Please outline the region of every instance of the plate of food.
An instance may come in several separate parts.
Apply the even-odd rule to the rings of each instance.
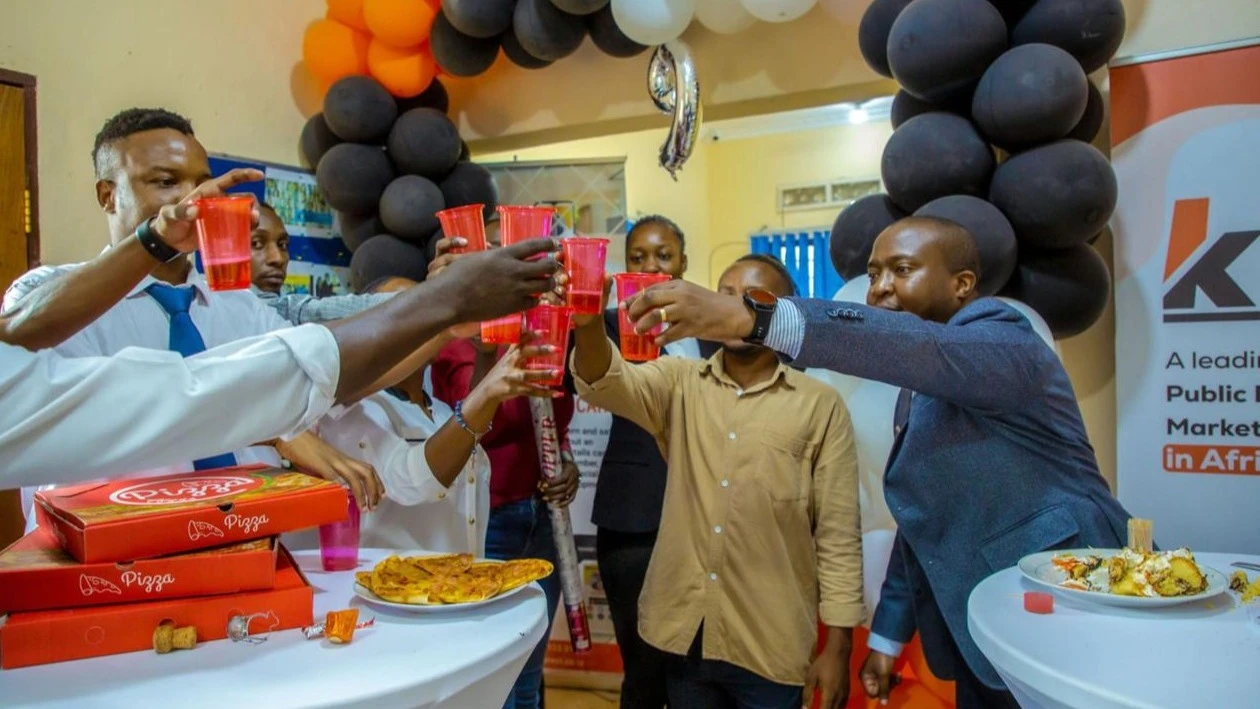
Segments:
[[[1214,569],[1199,565],[1189,549],[1183,548],[1167,551],[1139,552],[1127,547],[1122,549],[1083,549],[1041,552],[1029,555],[1020,560],[1018,567],[1025,577],[1037,584],[1049,587],[1065,596],[1104,605],[1139,608],[1166,607],[1210,598],[1225,592],[1229,587],[1226,577]]]
[[[475,608],[516,594],[530,583],[550,575],[554,569],[552,563],[539,559],[524,559],[505,561],[474,558],[471,554],[427,554],[417,552],[391,555],[377,564],[371,572],[357,572],[354,591],[360,598],[378,605],[415,612],[441,612]]]

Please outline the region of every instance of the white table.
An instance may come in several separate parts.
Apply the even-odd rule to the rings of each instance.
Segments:
[[[328,611],[358,605],[375,614],[376,627],[356,632],[352,644],[338,647],[325,640],[307,640],[297,629],[274,633],[267,642],[253,646],[226,640],[203,643],[194,650],[159,656],[149,651],[12,670],[0,671],[0,706],[6,707],[197,707],[369,707],[377,709],[396,707],[500,708],[528,656],[547,628],[544,593],[536,584],[508,598],[471,610],[422,615],[376,607],[359,600],[352,592],[353,572],[324,573],[316,551],[293,553],[315,590],[314,610],[317,621]],[[389,553],[383,550],[361,550],[360,569],[368,569]]]
[[[1056,593],[1053,614],[1039,615],[1023,611],[1023,592],[1044,589],[1024,579],[1016,567],[995,574],[978,585],[969,598],[968,619],[972,637],[1006,682],[1023,708],[1162,709],[1260,707],[1260,600],[1244,607],[1233,592],[1202,601],[1163,609],[1138,610],[1098,606],[1068,599]],[[1228,576],[1235,570],[1229,565],[1237,560],[1260,565],[1260,557],[1234,554],[1195,553],[1197,561]]]

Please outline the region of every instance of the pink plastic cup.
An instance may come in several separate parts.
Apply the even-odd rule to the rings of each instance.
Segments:
[[[660,349],[655,342],[655,337],[661,333],[661,327],[654,328],[650,333],[641,335],[637,333],[624,308],[619,308],[620,351],[625,360],[638,362],[654,360],[659,356]],[[672,278],[667,274],[633,273],[624,273],[614,275],[619,303],[623,303],[646,288],[656,284],[668,282]]]
[[[608,240],[603,238],[571,237],[561,240],[564,263],[569,280],[566,290],[566,302],[577,315],[600,314],[605,275]]]
[[[346,521],[319,526],[320,549],[322,565],[325,571],[345,571],[357,568],[360,539],[360,512],[353,494],[347,489],[349,517]]]

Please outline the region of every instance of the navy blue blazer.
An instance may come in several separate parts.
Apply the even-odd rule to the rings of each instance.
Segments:
[[[613,415],[607,447],[598,477],[591,521],[598,527],[624,533],[654,533],[659,527],[666,480],[667,465],[653,436],[629,420]],[[615,342],[619,336],[617,309],[609,309],[604,314],[606,332]],[[710,358],[720,346],[714,343],[699,341],[701,357]]]
[[[973,673],[991,687],[1003,687],[999,676],[971,639],[966,618],[967,597],[981,580],[1013,565],[1024,555],[1054,548],[1122,546],[1129,516],[1112,495],[1100,473],[1069,378],[1055,353],[1042,341],[1022,314],[998,300],[986,297],[967,305],[946,324],[927,322],[911,314],[834,301],[795,300],[805,319],[805,338],[794,364],[828,369],[909,389],[915,392],[906,426],[895,441],[884,475],[884,495],[898,527],[893,554],[872,625],[873,633],[905,643],[918,628],[930,668],[941,678],[954,678],[951,636]]]

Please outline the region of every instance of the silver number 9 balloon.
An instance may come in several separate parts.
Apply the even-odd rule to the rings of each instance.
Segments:
[[[702,112],[697,75],[689,49],[681,42],[676,40],[658,46],[651,59],[648,74],[648,87],[650,96],[658,109],[667,114],[673,114],[673,119],[667,139],[660,151],[660,164],[676,182],[678,172],[691,155],[698,136]]]

